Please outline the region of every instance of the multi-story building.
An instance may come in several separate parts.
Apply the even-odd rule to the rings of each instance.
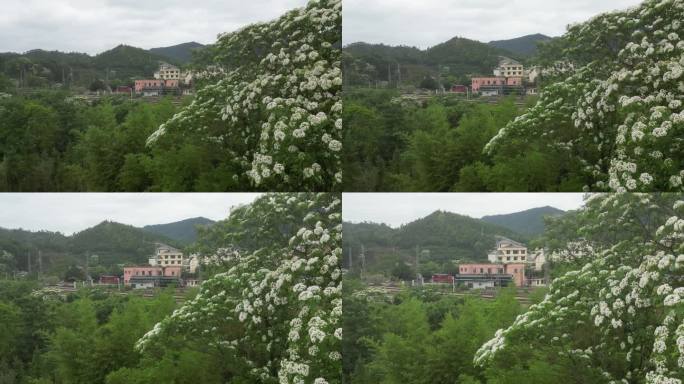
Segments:
[[[496,243],[496,247],[488,255],[488,260],[492,263],[528,263],[528,252],[527,247],[523,244],[504,237],[499,237]]]
[[[156,246],[155,255],[149,259],[149,264],[152,266],[157,266],[157,265],[165,267],[168,266],[183,266],[184,257],[182,251],[168,245],[161,243],[157,243]]]
[[[524,77],[524,66],[519,62],[515,60],[511,59],[507,57],[500,57],[499,66],[495,68],[493,72],[495,76],[508,77]]]
[[[185,77],[184,73],[177,67],[167,63],[161,62],[158,70],[154,74],[154,79],[158,79],[167,80],[165,79],[179,80]]]

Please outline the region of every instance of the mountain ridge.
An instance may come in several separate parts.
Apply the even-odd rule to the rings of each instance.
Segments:
[[[537,52],[537,44],[541,42],[547,42],[553,40],[553,37],[538,33],[532,34],[509,39],[491,41],[486,44],[496,47],[507,50],[516,54],[527,57],[535,55]]]
[[[149,225],[142,227],[142,229],[149,232],[163,235],[186,244],[196,241],[197,237],[196,226],[212,226],[216,221],[203,217],[195,217],[169,223]]]
[[[522,211],[506,214],[483,216],[481,220],[502,226],[511,229],[528,236],[537,236],[543,233],[544,229],[544,217],[551,216],[559,216],[565,214],[566,212],[557,208],[548,206],[538,207]]]

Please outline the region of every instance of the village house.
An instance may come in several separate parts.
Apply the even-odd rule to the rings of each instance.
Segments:
[[[183,253],[179,250],[175,248],[162,243],[156,243],[156,247],[155,254],[149,258],[149,265],[152,266],[182,266],[184,258],[183,257]]]
[[[134,89],[135,93],[146,97],[153,96],[161,96],[170,94],[181,95],[179,94],[187,95],[192,94],[191,85],[193,76],[190,71],[184,72],[177,67],[167,63],[161,62],[158,70],[154,72],[153,79],[136,79]]]
[[[527,247],[523,244],[504,237],[499,237],[496,243],[495,249],[488,254],[488,260],[492,263],[517,263],[521,262],[526,263],[527,261],[528,252]]]
[[[154,74],[154,79],[158,79],[167,80],[165,79],[179,80],[184,76],[179,68],[168,63],[162,62],[158,70]]]
[[[539,74],[539,70],[535,67],[531,70],[526,70],[522,64],[515,60],[505,57],[500,57],[499,65],[493,71],[494,76],[484,77],[471,77],[471,87],[473,93],[478,93],[482,96],[493,96],[517,94],[519,95],[528,94],[527,88],[532,88],[535,94],[537,89],[530,85],[535,83],[536,79]]]
[[[180,285],[181,270],[181,266],[170,266],[166,267],[160,266],[133,266],[131,267],[124,267],[124,284],[129,285],[135,288],[163,287],[173,284]]]
[[[524,286],[525,282],[525,264],[519,263],[497,264],[491,264],[484,263],[480,264],[459,264],[459,273],[455,277],[457,282],[463,283],[470,288],[482,288],[498,286],[506,286],[511,282],[518,287]]]

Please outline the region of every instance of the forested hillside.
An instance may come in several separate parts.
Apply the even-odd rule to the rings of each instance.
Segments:
[[[151,53],[166,57],[177,62],[181,64],[185,64],[189,63],[193,59],[193,55],[196,51],[200,50],[205,46],[199,43],[195,42],[190,42],[167,47],[154,48],[148,49]]]
[[[527,210],[510,214],[486,216],[482,217],[481,220],[494,224],[508,228],[519,233],[531,236],[539,236],[544,232],[545,226],[545,217],[555,217],[563,215],[566,212],[553,207],[547,206]]]
[[[453,261],[485,261],[488,253],[496,245],[497,235],[520,241],[528,241],[528,237],[510,229],[480,220],[448,212],[437,211],[429,215],[395,229],[384,224],[364,223],[344,223],[344,234],[343,245],[345,253],[343,263],[345,267],[349,268],[349,251],[352,256],[352,270],[361,269],[360,249],[364,246],[366,267],[367,271],[398,277],[416,276],[406,264],[415,265],[416,254],[420,256],[421,272],[425,277],[437,272],[453,272],[456,267]]]
[[[519,55],[507,50],[469,39],[456,37],[448,41],[424,50],[413,47],[399,46],[389,46],[381,44],[353,43],[344,47],[343,65],[346,86],[374,86],[379,82],[388,82],[392,85],[400,84],[405,86],[426,87],[430,82],[424,82],[428,77],[434,80],[442,76],[447,83],[443,84],[447,89],[453,84],[468,84],[468,75],[488,75],[499,62],[499,56],[507,56],[519,59]]]
[[[156,242],[179,246],[183,243],[168,237],[131,226],[114,222],[105,221],[95,226],[69,236],[54,232],[44,231],[34,232],[17,229],[0,229],[0,255],[4,254],[5,258],[0,258],[0,272],[12,273],[22,271],[36,273],[63,278],[65,273],[73,266],[92,267],[96,269],[91,271],[93,275],[102,274],[106,272],[118,272],[117,264],[144,264],[154,252]]]
[[[144,230],[164,236],[173,239],[178,242],[186,244],[192,243],[197,239],[198,231],[198,227],[209,227],[215,223],[214,221],[203,217],[197,217],[176,222],[164,224],[150,225],[143,227]]]
[[[550,41],[553,38],[542,34],[533,34],[512,39],[491,41],[487,44],[498,48],[507,50],[521,56],[532,56],[536,54],[538,50],[538,44]]]
[[[153,51],[125,45],[121,45],[93,56],[82,53],[69,53],[37,49],[23,53],[0,53],[0,76],[19,82],[21,87],[37,88],[47,88],[56,86],[89,88],[97,81],[108,79],[111,86],[124,85],[132,85],[135,78],[151,78],[161,61],[177,64],[185,63],[189,60],[180,60],[176,58],[189,54],[189,47],[182,45],[168,51],[161,47]],[[15,86],[8,87],[3,91],[13,91]]]

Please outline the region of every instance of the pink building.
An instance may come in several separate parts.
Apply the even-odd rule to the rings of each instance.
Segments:
[[[171,266],[167,267],[155,266],[138,266],[134,267],[124,267],[124,284],[129,284],[131,277],[136,276],[158,276],[175,277],[180,278],[181,272],[181,266]]]
[[[471,80],[471,87],[473,92],[479,92],[480,86],[495,86],[506,85],[506,77],[473,77]]]
[[[160,88],[164,85],[164,80],[158,79],[147,79],[145,80],[135,80],[135,92],[138,93],[142,92],[143,89],[148,88]]]
[[[525,279],[525,264],[520,263],[496,264],[486,263],[488,264],[463,264],[459,265],[459,274],[464,275],[511,275],[514,284],[519,287],[524,285]]]
[[[135,93],[141,93],[146,90],[159,90],[165,88],[179,88],[179,84],[180,84],[178,79],[146,79],[142,80],[135,80]]]
[[[522,84],[522,77],[509,77],[507,78],[506,79],[506,85],[511,86],[521,86]]]
[[[504,269],[502,264],[488,264],[465,264],[459,265],[459,274],[504,274]]]
[[[513,276],[514,284],[518,287],[524,286],[525,278],[525,264],[516,264],[513,263],[509,264],[504,264],[505,273]]]

